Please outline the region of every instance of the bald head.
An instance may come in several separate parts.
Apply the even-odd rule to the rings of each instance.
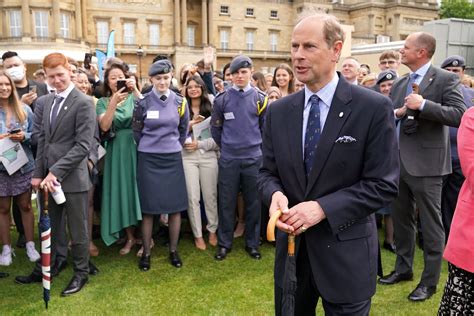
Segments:
[[[415,42],[419,49],[425,49],[427,53],[427,57],[431,59],[435,52],[436,48],[436,40],[431,34],[424,32],[417,32],[410,35],[414,38]]]

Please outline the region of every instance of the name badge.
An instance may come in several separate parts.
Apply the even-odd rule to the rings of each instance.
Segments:
[[[235,119],[235,117],[233,113],[234,112],[226,112],[228,113],[224,113],[224,116],[225,120],[231,120]]]
[[[159,111],[147,111],[147,118],[150,119],[159,119]]]

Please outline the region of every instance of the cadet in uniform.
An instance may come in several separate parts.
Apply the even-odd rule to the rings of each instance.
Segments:
[[[134,136],[137,143],[137,181],[141,207],[143,215],[142,228],[144,250],[139,263],[139,268],[144,271],[149,270],[153,221],[153,215],[164,214],[169,214],[169,259],[171,264],[178,268],[183,265],[177,251],[177,247],[181,223],[181,212],[186,210],[188,205],[186,185],[181,153],[188,129],[189,113],[186,104],[186,99],[170,90],[172,75],[172,64],[167,60],[160,60],[153,63],[149,71],[150,80],[153,85],[152,91],[145,95],[143,99],[138,101],[134,111],[133,124]]]
[[[261,145],[262,141],[261,134],[267,99],[264,94],[258,91],[250,85],[252,62],[248,56],[239,55],[232,60],[229,69],[233,79],[233,86],[215,98],[211,122],[211,130],[212,136],[221,149],[221,156],[219,160],[218,188],[219,192],[218,231],[218,249],[215,256],[215,260],[224,260],[232,248],[235,218],[236,200],[240,189],[243,195],[245,206],[245,236],[246,250],[253,259],[261,259],[259,249],[260,221],[260,204],[257,186],[257,179],[258,171],[261,165],[262,157]]]

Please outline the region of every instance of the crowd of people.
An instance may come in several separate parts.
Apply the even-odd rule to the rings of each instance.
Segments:
[[[395,271],[383,277],[379,263],[379,284],[390,285],[412,279],[416,235],[424,254],[424,269],[418,285],[407,297],[414,302],[429,299],[438,287],[443,251],[449,263],[449,277],[439,312],[444,315],[454,310],[473,311],[474,274],[472,240],[472,193],[470,188],[472,156],[472,111],[463,114],[474,102],[473,82],[464,73],[466,62],[462,56],[449,56],[438,69],[430,63],[437,43],[429,33],[411,33],[400,51],[385,51],[379,56],[379,74],[352,56],[342,59],[340,73],[336,70],[345,36],[337,21],[329,15],[316,14],[301,18],[292,35],[292,65],[278,64],[272,74],[255,71],[252,59],[239,54],[220,71],[212,69],[216,57],[208,49],[201,60],[178,69],[164,56],[157,56],[148,70],[149,81],[144,87],[125,62],[115,57],[106,61],[103,81],[98,78],[97,64],[83,65],[57,52],[45,56],[42,69],[35,72],[36,82],[26,78],[26,65],[15,51],[4,52],[0,81],[0,137],[21,145],[29,161],[12,174],[0,163],[0,265],[10,266],[14,254],[9,227],[14,223],[19,235],[16,247],[26,247],[27,258],[36,264],[32,274],[15,277],[18,284],[41,282],[40,256],[34,244],[34,216],[30,200],[35,191],[41,204],[41,189],[65,191],[66,202],[58,204],[50,197],[52,236],[52,277],[66,268],[69,248],[75,274],[61,295],[79,293],[91,275],[100,272],[90,259],[100,254],[93,238],[93,225],[98,224],[104,245],[121,244],[120,255],[127,255],[137,248],[139,270],[150,270],[155,226],[168,233],[169,263],[178,269],[184,265],[178,251],[183,216],[188,219],[197,250],[216,247],[215,259],[221,261],[230,254],[235,237],[244,236],[246,253],[258,261],[268,218],[278,208],[284,212],[278,223],[275,289],[275,304],[278,311],[281,304],[287,233],[299,236],[298,272],[297,313],[313,310],[320,295],[328,312],[346,308],[358,315],[370,310],[370,298],[375,290],[376,261],[380,255],[376,225],[385,230],[381,246],[396,255]],[[397,70],[404,63],[411,73],[401,77]],[[352,271],[341,277],[334,268]],[[464,297],[459,288],[471,293]]]

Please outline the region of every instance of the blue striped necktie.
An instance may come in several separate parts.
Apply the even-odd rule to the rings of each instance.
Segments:
[[[321,133],[320,113],[319,104],[319,99],[317,95],[313,94],[310,99],[311,106],[309,115],[305,134],[304,153],[304,162],[306,174],[306,178],[308,178],[310,174],[312,169],[316,151],[320,137]]]

